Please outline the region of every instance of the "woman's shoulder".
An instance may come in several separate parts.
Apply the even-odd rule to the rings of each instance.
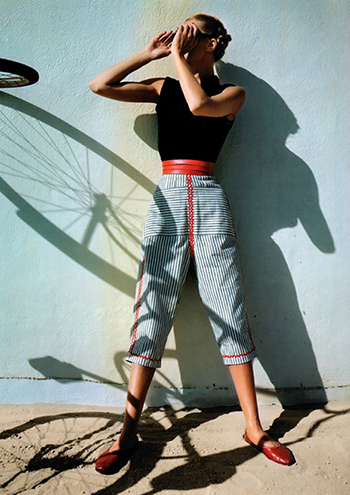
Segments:
[[[235,86],[236,86],[236,84],[229,82],[225,83],[220,83],[224,90],[226,87]]]
[[[164,85],[164,84],[168,84],[170,81],[172,82],[177,80],[169,76],[165,76],[157,79],[153,84],[156,89],[157,93],[158,93],[158,97],[161,95],[162,89]]]
[[[155,80],[154,81],[152,84],[155,88],[159,97],[160,92],[165,80],[165,77],[160,77]]]
[[[173,99],[176,91],[180,91],[180,84],[178,80],[170,76],[166,76],[161,78],[157,81],[156,88],[158,94],[158,98],[156,110],[159,102],[169,100],[169,98]]]

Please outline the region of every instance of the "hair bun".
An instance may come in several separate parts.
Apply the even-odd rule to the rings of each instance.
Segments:
[[[218,43],[222,43],[227,45],[232,39],[231,35],[227,33],[223,33],[225,34],[219,34],[218,38],[217,36],[217,41]]]
[[[218,35],[217,39],[218,43],[222,43],[227,45],[232,39],[231,35],[227,33],[227,32],[226,28],[219,26],[218,29]]]

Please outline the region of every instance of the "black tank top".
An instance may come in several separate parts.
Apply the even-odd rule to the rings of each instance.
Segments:
[[[220,117],[196,116],[190,111],[179,81],[171,77],[167,76],[164,81],[156,107],[156,111],[158,119],[158,150],[162,161],[174,159],[192,159],[216,162],[227,135],[235,120],[229,121],[226,116]],[[230,83],[221,84],[217,76],[201,80],[201,86],[208,96],[220,93],[228,86],[236,86]]]

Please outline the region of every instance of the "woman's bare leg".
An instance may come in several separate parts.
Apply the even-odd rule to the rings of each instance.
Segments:
[[[246,363],[234,365],[229,365],[229,369],[237,394],[246,422],[246,430],[251,440],[255,443],[257,443],[263,435],[268,439],[264,442],[264,446],[271,447],[280,445],[275,440],[263,430],[259,417],[253,372],[252,361]]]
[[[128,448],[132,446],[135,440],[136,435],[138,431],[138,424],[142,411],[145,399],[151,382],[157,368],[152,368],[132,363],[128,387],[123,428],[119,436],[110,448],[110,450]]]

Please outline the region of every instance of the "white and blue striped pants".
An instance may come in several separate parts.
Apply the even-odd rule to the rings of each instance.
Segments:
[[[193,263],[198,291],[205,308],[225,365],[245,363],[253,359],[257,354],[247,316],[236,232],[226,193],[214,175],[162,174],[154,193],[146,218],[142,238],[138,276],[134,303],[130,343],[125,360],[149,367],[160,368],[168,335],[173,325],[177,308],[191,260]]]

